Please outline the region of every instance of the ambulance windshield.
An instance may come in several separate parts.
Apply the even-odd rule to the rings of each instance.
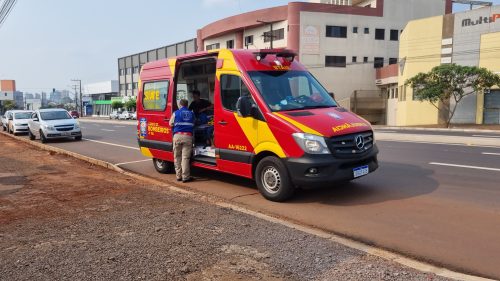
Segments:
[[[249,74],[253,82],[267,104],[272,111],[283,111],[309,109],[320,108],[335,107],[338,105],[334,100],[309,72],[305,71],[250,71]]]

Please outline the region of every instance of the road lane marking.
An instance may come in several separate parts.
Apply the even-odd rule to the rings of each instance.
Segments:
[[[375,133],[397,133],[397,131],[387,131],[383,130],[385,131],[379,130],[375,130]]]
[[[137,163],[142,162],[151,161],[151,159],[146,159],[142,160],[139,160],[135,161],[125,162],[114,164],[114,165],[118,166],[123,165]]]
[[[117,144],[106,142],[100,141],[84,138],[82,139],[88,141],[89,141],[97,143],[109,145],[114,146],[125,148],[136,150],[141,150],[137,147],[134,147],[128,146]]]
[[[483,155],[493,155],[500,156],[500,153],[494,153],[486,152],[482,152]]]
[[[384,139],[382,140],[378,139],[377,142],[395,142],[410,143],[429,144],[447,145],[454,146],[469,146],[476,147],[493,148],[497,148],[500,146],[485,145],[477,144],[453,143],[433,142],[424,141],[410,140],[402,140],[388,139]]]
[[[126,126],[113,126],[116,128],[124,128]]]
[[[475,169],[484,170],[495,171],[499,171],[500,173],[500,168],[496,168],[484,167],[476,166],[462,165],[445,163],[431,162],[428,164],[433,165],[444,166],[455,167],[464,168]]]
[[[500,136],[486,135],[471,135],[474,137],[479,137],[494,138],[500,138]]]
[[[81,129],[86,129],[86,127],[80,126]]]
[[[116,130],[108,129],[100,129],[103,131],[113,132]]]

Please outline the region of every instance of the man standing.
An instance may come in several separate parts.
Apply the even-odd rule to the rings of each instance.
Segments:
[[[173,147],[175,167],[177,181],[188,182],[194,180],[190,175],[190,159],[192,151],[194,122],[194,113],[187,108],[189,102],[185,99],[181,99],[179,103],[180,109],[176,110],[172,115],[169,122],[170,125],[173,129]]]

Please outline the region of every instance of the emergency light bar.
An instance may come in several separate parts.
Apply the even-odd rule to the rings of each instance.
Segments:
[[[259,52],[254,52],[255,57],[257,61],[260,61],[264,59],[267,55],[272,54],[276,55],[276,57],[280,57],[284,59],[286,61],[290,63],[294,61],[294,59],[297,54],[291,50],[285,49],[261,49],[257,51]]]

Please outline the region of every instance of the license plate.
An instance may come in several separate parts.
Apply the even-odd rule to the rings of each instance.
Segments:
[[[70,136],[71,134],[71,132],[62,132],[61,135],[64,136]]]
[[[367,164],[366,166],[364,166],[358,167],[353,169],[353,172],[354,178],[360,177],[365,175],[369,173],[369,168]]]

